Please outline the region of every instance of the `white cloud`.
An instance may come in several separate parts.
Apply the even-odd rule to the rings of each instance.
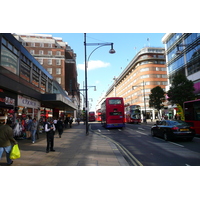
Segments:
[[[99,68],[105,68],[111,65],[109,64],[111,63],[107,63],[100,60],[92,60],[88,62],[88,69],[86,70],[93,70]],[[85,70],[85,64],[79,64],[78,63],[77,68],[81,70]]]

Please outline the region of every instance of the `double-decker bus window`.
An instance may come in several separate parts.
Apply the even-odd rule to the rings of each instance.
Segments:
[[[185,120],[193,120],[194,118],[194,114],[193,103],[188,103],[186,104],[185,105]]]
[[[122,104],[122,101],[119,99],[110,99],[109,102],[109,104],[113,105],[114,104],[118,105],[116,104]]]

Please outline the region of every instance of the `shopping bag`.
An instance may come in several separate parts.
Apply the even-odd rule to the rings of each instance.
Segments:
[[[20,151],[18,145],[19,144],[15,144],[12,148],[10,155],[10,159],[15,159],[20,158]]]

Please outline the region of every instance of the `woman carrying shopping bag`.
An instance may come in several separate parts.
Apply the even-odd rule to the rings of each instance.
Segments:
[[[10,153],[12,149],[12,145],[15,144],[13,145],[17,144],[17,142],[13,137],[13,131],[11,127],[12,123],[12,121],[11,120],[7,120],[6,124],[1,126],[0,127],[0,160],[1,160],[3,152],[5,151],[6,152],[7,164],[7,165],[11,165],[13,162],[11,158],[10,160]]]

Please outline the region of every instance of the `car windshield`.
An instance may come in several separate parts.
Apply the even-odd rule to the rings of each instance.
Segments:
[[[189,126],[189,124],[183,121],[179,120],[175,121],[170,121],[170,124],[176,126],[182,126],[180,125],[185,126]]]

